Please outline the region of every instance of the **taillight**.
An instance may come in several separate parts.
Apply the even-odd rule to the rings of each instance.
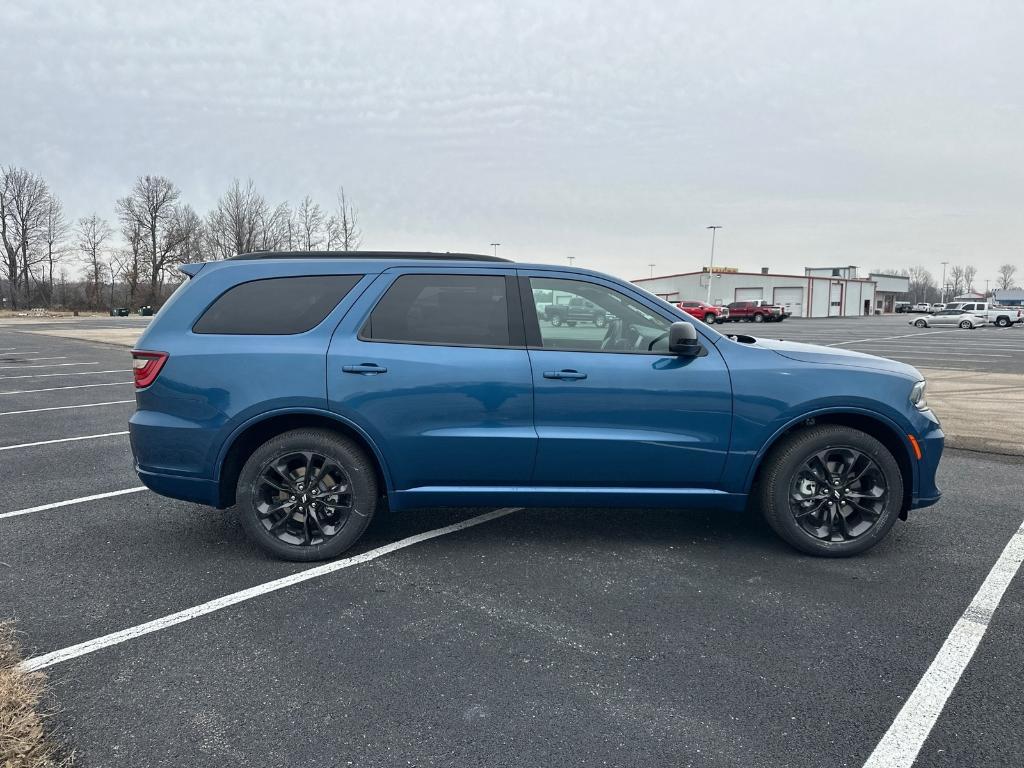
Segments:
[[[132,350],[134,382],[136,389],[141,389],[149,386],[155,381],[168,357],[168,353],[139,350]]]

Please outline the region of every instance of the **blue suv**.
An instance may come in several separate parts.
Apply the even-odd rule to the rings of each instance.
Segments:
[[[848,556],[873,547],[910,508],[927,507],[939,499],[935,476],[945,437],[925,401],[923,377],[910,365],[850,351],[721,333],[629,283],[592,271],[464,254],[250,253],[226,261],[183,266],[189,278],[162,308],[133,351],[137,405],[129,427],[137,473],[157,493],[220,508],[236,507],[248,536],[274,556],[301,561],[335,557],[351,546],[385,502],[393,510],[433,506],[525,505],[759,509],[779,536],[801,551],[823,556]],[[603,323],[555,323],[556,307],[581,304],[601,308]]]

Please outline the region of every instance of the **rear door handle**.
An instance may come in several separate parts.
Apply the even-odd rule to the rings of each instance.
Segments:
[[[564,369],[566,370],[554,371],[547,371],[543,373],[543,377],[547,379],[570,380],[581,380],[587,378],[587,374],[570,369]]]
[[[372,363],[364,363],[357,365],[347,365],[342,368],[343,372],[348,373],[367,375],[372,375],[386,373],[388,368]]]

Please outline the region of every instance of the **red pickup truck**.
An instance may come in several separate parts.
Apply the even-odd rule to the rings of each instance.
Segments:
[[[692,316],[704,321],[709,324],[725,322],[729,315],[728,311],[725,307],[710,305],[700,301],[683,301],[677,303],[676,306]]]
[[[782,322],[789,314],[780,306],[771,304],[764,300],[732,302],[728,306],[728,320],[736,322],[742,321],[751,322]]]

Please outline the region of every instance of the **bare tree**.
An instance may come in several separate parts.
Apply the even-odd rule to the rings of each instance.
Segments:
[[[909,281],[909,291],[912,302],[916,303],[924,301],[928,301],[929,294],[934,291],[935,285],[935,280],[929,271],[923,267],[919,266],[914,266],[906,271]]]
[[[947,282],[950,292],[950,299],[962,293],[965,287],[965,280],[964,267],[957,265],[953,265],[950,269]]]
[[[12,308],[16,308],[19,286],[28,292],[33,268],[43,258],[35,244],[42,230],[44,214],[49,198],[49,192],[42,178],[23,168],[7,167],[0,169],[0,232],[5,255],[4,263],[6,276],[10,283]]]
[[[263,196],[258,193],[251,178],[244,186],[236,178],[232,185],[218,200],[215,207],[207,214],[204,225],[207,256],[214,258],[229,258],[238,254],[264,250],[274,250],[282,247],[284,220],[290,213],[284,205],[272,209]]]
[[[297,230],[297,239],[300,250],[308,251],[316,250],[322,242],[322,231],[325,219],[322,208],[307,195],[302,200],[295,212],[295,223]]]
[[[143,279],[145,264],[145,236],[139,223],[133,219],[122,219],[121,226],[121,234],[127,245],[120,252],[121,274],[126,286],[126,300],[130,309],[135,307],[140,284]]]
[[[166,177],[145,175],[137,179],[129,195],[118,200],[116,206],[121,222],[129,221],[136,222],[145,236],[146,250],[145,276],[149,283],[147,296],[151,302],[156,300],[167,269],[172,265],[178,252],[177,233],[172,225],[181,191]]]
[[[66,218],[61,201],[52,194],[48,198],[43,217],[42,228],[42,240],[46,248],[47,288],[47,298],[48,304],[52,304],[54,292],[54,279],[55,267],[61,260],[66,252],[65,244],[70,228],[70,224]]]
[[[93,214],[89,217],[84,217],[79,220],[77,231],[78,247],[85,267],[89,290],[87,295],[94,307],[99,308],[102,297],[101,291],[104,282],[105,264],[105,244],[114,232],[108,223],[97,215]]]
[[[178,205],[171,225],[177,249],[174,260],[175,264],[197,263],[204,260],[204,223],[189,204]]]
[[[997,278],[998,288],[1005,290],[1014,287],[1015,283],[1015,275],[1017,271],[1016,265],[1008,264],[1000,265],[999,272],[999,277]]]
[[[344,251],[357,251],[362,241],[362,234],[358,221],[358,214],[354,206],[350,205],[346,198],[344,188],[340,187],[337,197],[337,209],[328,222],[328,250],[338,249]]]
[[[977,273],[977,268],[972,265],[968,265],[963,268],[964,286],[964,290],[969,293],[974,291],[974,287],[973,283]]]

